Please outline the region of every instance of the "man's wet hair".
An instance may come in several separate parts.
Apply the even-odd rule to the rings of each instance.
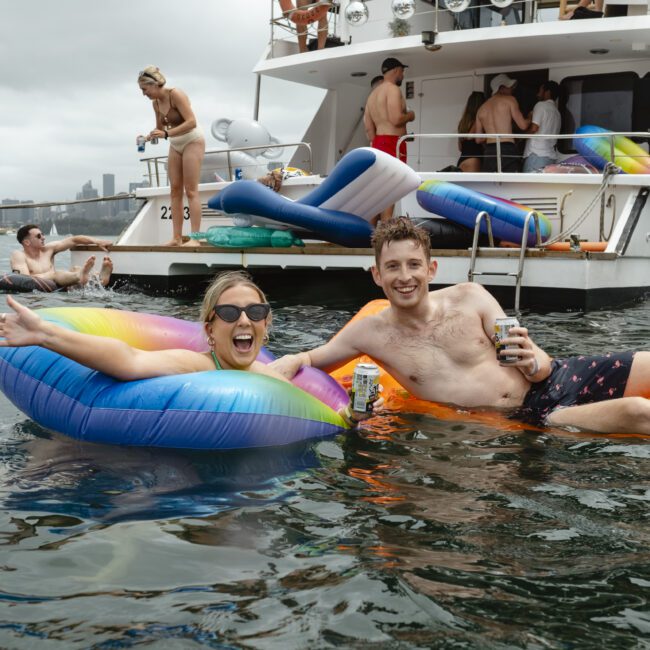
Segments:
[[[34,224],[28,224],[19,228],[16,234],[17,241],[22,244],[23,240],[29,236],[30,229],[39,228],[39,226]]]
[[[371,238],[371,243],[374,248],[376,262],[379,262],[380,256],[384,245],[393,242],[410,240],[423,249],[426,259],[429,260],[431,256],[431,247],[429,235],[426,231],[418,227],[407,216],[401,216],[378,224]]]

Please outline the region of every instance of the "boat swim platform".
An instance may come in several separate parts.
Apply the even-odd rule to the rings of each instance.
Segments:
[[[362,304],[369,299],[382,296],[369,271],[374,262],[374,250],[369,248],[348,248],[324,242],[307,242],[304,247],[231,249],[204,245],[191,248],[151,245],[115,245],[109,252],[115,266],[110,285],[119,290],[134,290],[153,295],[200,295],[215,275],[223,270],[246,269],[275,301],[318,302],[350,298],[352,304]],[[521,294],[522,308],[559,309],[596,309],[626,304],[643,299],[649,295],[650,260],[621,256],[614,252],[570,251],[553,251],[531,248],[526,251]],[[467,281],[471,255],[471,249],[432,249],[432,258],[439,262],[432,290]],[[479,248],[476,272],[516,272],[520,254],[520,248]],[[514,305],[515,278],[484,275],[477,278],[507,309]],[[74,264],[82,263],[89,253],[99,257],[106,253],[95,246],[77,246],[72,250]],[[547,264],[552,259],[553,269]]]

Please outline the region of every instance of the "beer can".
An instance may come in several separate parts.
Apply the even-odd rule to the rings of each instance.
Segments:
[[[503,363],[515,363],[520,357],[510,355],[500,356],[500,352],[503,350],[512,349],[518,349],[518,346],[511,346],[507,347],[502,344],[501,341],[509,336],[509,330],[514,327],[519,327],[519,323],[517,319],[513,317],[505,317],[495,319],[495,340],[496,352],[498,360]]]
[[[243,176],[242,169],[238,167],[234,169],[234,176],[236,181],[242,180]]]
[[[373,403],[378,398],[379,392],[379,377],[380,373],[377,365],[370,363],[358,363],[355,368],[353,374],[351,400],[353,410],[362,413],[371,413]]]
[[[150,140],[150,144],[155,145],[157,145],[159,141],[160,140],[156,137],[152,137]]]
[[[144,136],[138,136],[137,139],[137,151],[139,152],[143,152],[145,151],[145,147],[146,139]]]

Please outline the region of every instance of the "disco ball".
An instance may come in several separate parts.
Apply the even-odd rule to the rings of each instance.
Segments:
[[[513,0],[491,0],[491,4],[495,6],[500,9],[506,8],[512,4]]]
[[[367,22],[369,15],[367,6],[363,0],[351,0],[348,4],[345,10],[345,18],[348,24],[355,27],[363,25]]]
[[[470,0],[443,0],[445,6],[447,10],[454,13],[458,13],[463,11],[470,7]]]
[[[415,0],[392,0],[391,5],[391,10],[395,18],[402,19],[409,19],[414,15],[415,11]]]

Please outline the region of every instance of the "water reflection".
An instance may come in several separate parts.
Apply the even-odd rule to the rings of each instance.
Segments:
[[[8,470],[1,478],[0,492],[5,507],[17,511],[47,511],[94,521],[109,522],[208,515],[221,510],[243,505],[260,505],[287,498],[291,491],[286,485],[287,478],[318,466],[319,460],[312,447],[304,444],[281,448],[250,450],[235,452],[215,452],[123,447],[80,442],[45,430],[27,419],[15,426],[11,436],[0,448],[0,460]]]

